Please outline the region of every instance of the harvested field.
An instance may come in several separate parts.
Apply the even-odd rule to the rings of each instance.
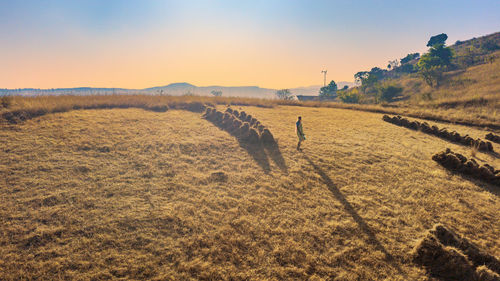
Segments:
[[[132,108],[124,109],[76,110],[45,115],[12,125],[7,124],[0,126],[0,134],[3,144],[0,150],[0,280],[37,279],[223,280],[433,280],[426,269],[413,263],[410,253],[418,239],[437,222],[454,230],[483,252],[498,259],[500,252],[499,192],[496,186],[449,172],[431,159],[435,152],[448,147],[470,158],[471,148],[420,132],[408,130],[382,121],[381,114],[340,109],[287,106],[269,108],[249,106],[231,106],[233,112],[225,112],[226,106],[217,105],[213,121],[202,119],[202,113],[170,108],[165,113]],[[275,145],[242,141],[232,133],[243,126],[254,129],[263,141],[267,127]],[[302,153],[296,151],[295,121],[298,115],[303,116],[304,130],[308,137]],[[495,154],[478,151],[474,161],[500,167],[500,160]],[[449,129],[465,133],[475,139],[484,136],[484,131],[450,124]],[[491,275],[492,269],[477,267],[473,274]],[[453,257],[463,262],[461,251],[458,247]],[[231,114],[239,118],[227,127]],[[475,266],[468,257],[464,264]],[[493,144],[495,151],[500,150],[500,145]]]

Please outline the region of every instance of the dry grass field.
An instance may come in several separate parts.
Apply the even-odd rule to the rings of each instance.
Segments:
[[[250,106],[233,106],[254,116],[271,130],[280,148],[275,150],[242,142],[201,117],[201,113],[172,109],[162,113],[134,108],[77,110],[44,115],[15,124],[0,125],[0,280],[104,280],[108,279],[189,280],[431,280],[427,272],[411,261],[409,254],[420,238],[437,222],[455,231],[489,254],[500,257],[500,188],[449,172],[431,159],[432,154],[448,148],[500,169],[500,158],[495,154],[487,154],[422,133],[382,122],[382,114],[341,109],[289,106],[269,108]],[[296,152],[295,120],[300,114],[303,118],[304,128],[307,137],[303,152]],[[485,131],[457,125],[439,124],[450,129],[484,139]],[[494,149],[500,152],[500,145],[494,143]]]

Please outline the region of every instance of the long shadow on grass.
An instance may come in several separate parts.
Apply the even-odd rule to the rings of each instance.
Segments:
[[[270,164],[267,154],[265,152],[263,145],[259,143],[250,143],[244,140],[242,140],[237,137],[236,138],[239,143],[240,147],[241,147],[247,151],[247,152],[264,171],[265,173],[269,173],[271,171]]]
[[[287,174],[288,173],[288,169],[285,162],[278,145],[275,141],[271,143],[267,143],[264,145],[265,149],[270,157],[273,161],[282,171],[283,172]]]
[[[238,135],[231,131],[230,131],[220,123],[216,122],[216,120],[209,119],[207,118],[203,118],[206,120],[218,127],[218,128],[227,132],[237,139],[240,147],[246,150],[247,152],[262,169],[263,169],[265,173],[270,173],[271,169],[269,160],[264,148],[263,144],[259,142],[257,143],[252,143],[238,137]]]
[[[375,234],[345,197],[328,175],[317,165],[305,154],[303,154],[305,158],[313,167],[318,175],[322,178],[323,182],[327,185],[329,189],[336,198],[337,200],[341,202],[344,208],[352,217],[359,227],[363,232],[366,237],[366,241],[374,246],[378,250],[382,252],[385,256],[385,260],[392,263],[393,266],[403,275],[401,268],[394,262],[394,258],[385,248],[380,242],[377,238]]]

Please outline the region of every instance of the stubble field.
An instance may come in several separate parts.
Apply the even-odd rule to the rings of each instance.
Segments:
[[[232,108],[251,114],[270,129],[277,141],[279,150],[246,144],[195,113],[183,110],[156,112],[134,109],[77,110],[46,115],[14,125],[3,125],[0,129],[0,234],[0,280],[27,279],[51,280],[58,279],[248,280],[426,280],[431,278],[423,269],[412,263],[409,254],[418,239],[436,223],[441,223],[461,234],[489,254],[500,257],[500,212],[499,187],[448,172],[431,159],[432,155],[447,148],[471,157],[471,148],[384,122],[381,114],[340,109],[282,106],[270,108],[236,106]],[[295,120],[302,115],[307,141],[303,144],[304,152],[296,152]],[[475,152],[476,161],[500,168],[498,155]],[[459,126],[439,124],[462,133],[484,139],[485,131]],[[500,152],[500,145],[494,143],[494,149]]]

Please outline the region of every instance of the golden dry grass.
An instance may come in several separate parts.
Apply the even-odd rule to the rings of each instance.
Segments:
[[[278,142],[279,150],[262,149],[246,145],[202,118],[200,114],[182,110],[156,112],[139,109],[81,110],[45,115],[19,124],[0,127],[2,146],[0,150],[0,280],[37,279],[43,280],[66,279],[243,280],[428,280],[426,272],[410,262],[409,253],[419,238],[435,223],[444,223],[491,255],[500,256],[500,201],[498,188],[448,172],[431,159],[433,154],[447,147],[469,156],[470,148],[384,122],[381,114],[340,109],[287,106],[267,107],[233,107],[251,114],[269,128]],[[302,116],[308,140],[303,144],[304,152],[297,153],[294,123],[298,115]],[[467,127],[440,124],[463,134],[484,138],[484,132]],[[476,159],[500,168],[500,160],[494,155],[475,152]],[[500,145],[494,144],[495,151],[500,151]]]
[[[409,98],[395,104],[400,107],[406,107],[408,111],[413,111],[418,112],[423,116],[435,116],[437,119],[481,125],[500,125],[500,50],[493,54],[496,58],[495,62],[473,66],[461,71],[450,72],[445,75],[445,80],[439,88],[432,88],[425,84],[421,77],[416,74],[393,80],[393,82],[401,85],[404,89],[403,95]]]

